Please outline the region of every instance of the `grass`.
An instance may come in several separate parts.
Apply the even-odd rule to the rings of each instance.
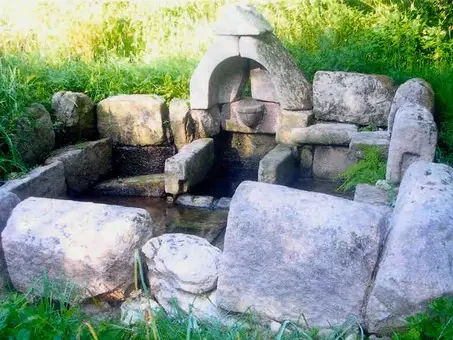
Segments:
[[[349,191],[354,190],[357,184],[370,184],[374,185],[378,180],[385,179],[386,169],[386,160],[383,158],[382,153],[378,147],[372,146],[363,146],[363,158],[348,168],[339,176],[343,183],[337,190],[342,191]]]
[[[97,102],[110,95],[122,93],[158,93],[168,100],[174,97],[188,97],[188,82],[194,69],[213,39],[210,27],[220,7],[234,0],[110,1],[79,0],[70,2],[45,0],[39,1],[18,0],[0,2],[0,127],[0,179],[12,171],[20,171],[23,167],[14,146],[16,120],[24,115],[24,108],[34,102],[40,102],[50,109],[50,100],[53,93],[60,90],[84,91]],[[310,80],[317,70],[338,70],[386,74],[400,83],[412,77],[422,77],[432,84],[436,94],[436,119],[440,129],[440,138],[437,160],[453,164],[453,104],[450,99],[453,95],[453,8],[447,0],[251,0],[268,19],[275,29],[275,33],[283,42]]]

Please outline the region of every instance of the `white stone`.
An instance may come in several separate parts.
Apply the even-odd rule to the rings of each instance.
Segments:
[[[202,181],[210,171],[214,161],[214,144],[212,139],[207,138],[203,139],[199,139],[185,146],[175,155],[167,159],[165,163],[165,191],[170,194],[175,195],[187,192],[191,188]]]
[[[35,287],[39,293],[43,288],[43,274],[50,280],[64,280],[78,288],[79,298],[86,298],[117,290],[125,290],[133,281],[133,272],[134,252],[142,246],[152,235],[153,223],[148,213],[142,209],[64,200],[31,197],[16,206],[2,234],[2,243],[8,269],[14,288],[24,293]]]
[[[313,176],[319,179],[338,180],[338,176],[348,168],[357,162],[357,159],[354,153],[350,151],[347,147],[325,146],[316,146],[314,150],[313,163]]]
[[[258,175],[258,181],[266,183],[286,185],[291,184],[297,177],[299,170],[299,162],[295,155],[295,152],[292,147],[283,144],[279,144],[272,150],[262,158],[259,164]]]
[[[129,298],[121,304],[121,322],[127,326],[131,326],[137,323],[148,321],[150,321],[149,316],[157,313],[162,308],[157,302],[141,295],[134,298]]]
[[[366,184],[357,184],[354,195],[354,201],[372,204],[378,205],[382,205],[389,206],[389,194],[388,190],[382,189],[372,185]]]
[[[387,162],[386,179],[390,184],[396,184],[400,182],[407,168],[415,161],[420,160],[431,162],[434,159],[438,136],[437,129],[434,119],[430,111],[426,108],[417,104],[405,104],[400,108],[396,114],[389,149],[389,154]]]
[[[101,139],[101,140],[90,142],[86,142],[71,146],[55,151],[45,162],[45,164],[51,164],[58,161],[62,162],[64,166],[64,170],[67,186],[73,192],[79,193],[85,191],[95,184],[99,179],[109,173],[112,168],[112,144],[110,139]]]
[[[212,196],[198,196],[186,194],[179,196],[178,197],[175,202],[176,204],[189,207],[205,208],[208,209],[212,208],[212,206],[214,202],[214,197]]]
[[[406,325],[406,317],[425,310],[429,301],[440,296],[451,296],[453,292],[452,267],[453,249],[453,169],[446,165],[419,161],[412,164],[406,172],[401,183],[395,208],[390,223],[389,232],[367,309],[367,322],[370,330],[379,334]]]
[[[378,258],[381,237],[385,235],[387,209],[359,203],[323,194],[293,189],[277,185],[246,181],[240,184],[233,197],[230,208],[217,290],[218,307],[234,312],[245,312],[250,310],[280,322],[287,320],[298,321],[303,313],[309,325],[324,327],[339,324],[350,314],[360,316],[363,303]]]
[[[434,93],[431,85],[424,80],[419,78],[415,78],[407,81],[398,88],[395,94],[392,104],[388,120],[388,130],[390,135],[392,131],[396,113],[404,104],[410,104],[410,103],[422,105],[432,113],[434,113]]]
[[[288,51],[284,47],[280,40],[271,33],[266,34],[258,37],[248,36],[241,37],[239,41],[240,57],[252,59],[262,65],[270,74],[278,96],[278,101],[283,109],[290,110],[309,110],[313,108],[312,97],[312,86],[306,79],[303,73],[292,58]]]
[[[242,35],[253,36],[259,35],[274,31],[272,27],[261,13],[256,10],[252,5],[248,4],[244,5],[238,4],[228,5],[221,8],[219,15],[219,20],[214,24],[214,34],[221,35],[244,36]]]
[[[351,123],[362,125],[386,126],[392,102],[396,88],[393,82],[389,77],[377,75],[370,75],[347,72],[335,72],[317,71],[313,81],[313,110],[317,119],[332,121]]]
[[[218,248],[213,246],[206,240],[197,236],[182,234],[166,234],[149,240],[143,247],[142,250],[145,256],[149,271],[150,280],[154,278],[164,280],[170,285],[176,289],[195,294],[201,294],[209,292],[216,288],[218,273],[219,259],[221,252]]]
[[[133,146],[139,146],[160,145],[166,143],[166,134],[163,124],[164,120],[168,119],[168,111],[164,98],[154,95],[135,94],[133,95],[120,95],[107,98],[98,103],[97,108],[97,124],[100,136],[103,138],[110,138],[114,144]]]
[[[215,203],[214,208],[215,210],[220,209],[229,209],[229,207],[231,203],[231,198],[227,197],[222,197]]]
[[[66,196],[66,184],[65,180],[64,167],[63,163],[58,161],[49,165],[38,167],[32,170],[27,174],[20,178],[8,181],[2,186],[2,190],[7,190],[14,193],[22,200],[32,196],[37,197],[58,198],[62,198]]]
[[[358,129],[356,125],[351,124],[331,123],[321,123],[300,128],[294,128],[290,130],[290,140],[296,144],[310,144],[333,145],[349,145],[353,134],[357,132]]]

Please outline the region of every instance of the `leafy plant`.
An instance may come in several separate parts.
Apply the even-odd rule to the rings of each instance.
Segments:
[[[363,158],[351,166],[338,176],[344,183],[336,189],[340,191],[347,191],[354,190],[357,184],[375,184],[379,180],[385,178],[386,168],[386,163],[379,148],[375,146],[362,146],[363,154]]]

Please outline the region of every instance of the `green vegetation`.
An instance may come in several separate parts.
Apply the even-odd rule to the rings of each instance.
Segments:
[[[68,2],[16,0],[0,2],[0,178],[12,171],[23,170],[13,143],[17,119],[24,115],[24,107],[34,102],[43,103],[48,109],[51,96],[57,90],[83,91],[97,101],[107,96],[120,93],[157,93],[167,98],[188,96],[188,81],[193,70],[213,39],[210,26],[216,17],[218,8],[235,0],[109,1],[80,0]],[[386,74],[392,77],[399,83],[413,77],[422,77],[433,85],[436,95],[436,119],[440,128],[440,146],[437,156],[440,161],[453,163],[453,82],[453,8],[448,0],[281,0],[275,1],[251,0],[275,28],[275,33],[283,41],[310,80],[316,70],[339,70]]]
[[[337,190],[342,191],[347,191],[354,190],[357,184],[370,184],[374,185],[379,179],[385,179],[386,169],[386,161],[383,157],[381,152],[378,147],[366,146],[368,147],[362,147],[363,153],[363,158],[355,164],[352,165],[339,176],[344,182]]]

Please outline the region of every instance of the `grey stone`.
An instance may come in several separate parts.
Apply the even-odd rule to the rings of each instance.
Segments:
[[[306,79],[302,72],[278,38],[270,33],[258,37],[248,36],[244,36],[239,39],[239,49],[241,57],[251,59],[259,63],[269,72],[278,95],[278,101],[283,109],[290,110],[309,110],[313,108],[312,97],[312,86]]]
[[[312,146],[303,146],[300,150],[299,156],[300,160],[300,176],[303,178],[308,178],[312,177],[313,171],[312,172],[314,154]]]
[[[302,128],[293,128],[290,132],[290,138],[294,144],[310,144],[333,145],[349,145],[353,134],[357,132],[357,126],[352,124],[330,123],[321,123]]]
[[[397,328],[406,325],[406,317],[425,310],[429,301],[440,296],[450,296],[453,292],[453,284],[451,270],[451,266],[453,255],[453,212],[451,208],[453,204],[453,169],[445,165],[419,161],[412,164],[407,170],[402,180],[395,208],[391,219],[389,232],[367,309],[367,322],[370,331],[380,334]]]
[[[51,164],[58,161],[62,162],[64,166],[64,170],[67,186],[72,192],[80,193],[87,190],[96,183],[101,178],[110,172],[112,168],[112,144],[109,138],[91,142],[86,142],[64,148],[56,151],[46,160],[45,164]]]
[[[431,85],[424,80],[419,78],[415,78],[407,81],[398,88],[395,94],[392,104],[388,120],[388,130],[390,135],[392,132],[395,116],[400,107],[404,105],[409,103],[418,104],[425,107],[427,109],[432,113],[434,113],[434,93]]]
[[[52,110],[55,117],[58,129],[58,136],[61,142],[65,143],[68,142],[72,143],[81,141],[82,140],[92,140],[97,138],[96,108],[94,103],[86,94],[68,91],[59,91],[52,96]]]
[[[315,178],[322,179],[336,180],[340,174],[357,161],[356,155],[346,147],[320,146],[316,146],[315,148],[313,160],[313,175]]]
[[[365,131],[361,132],[353,133],[349,147],[351,151],[355,152],[358,158],[363,158],[363,147],[378,147],[382,154],[383,158],[387,159],[390,140],[389,136],[387,131]]]
[[[202,181],[210,171],[214,161],[214,144],[213,140],[209,138],[199,139],[185,146],[174,156],[167,159],[165,163],[165,191],[170,194],[175,195],[187,192],[191,188]]]
[[[387,162],[386,179],[390,184],[396,184],[400,182],[405,172],[409,165],[418,160],[422,160],[430,162],[434,159],[438,136],[437,129],[434,119],[430,111],[426,108],[417,104],[405,104],[400,108],[396,114],[389,149],[389,154]]]
[[[397,87],[389,77],[378,75],[370,75],[346,72],[337,72],[317,71],[313,81],[313,101],[314,105],[313,110],[317,119],[332,121],[352,123],[364,125],[387,126],[387,122],[392,101]]]
[[[138,296],[130,297],[123,302],[120,307],[121,311],[121,321],[125,326],[130,326],[147,321],[151,321],[150,317],[153,317],[162,307],[155,301],[144,296],[141,294]]]
[[[65,179],[64,166],[62,162],[56,162],[49,165],[38,167],[32,170],[22,178],[12,180],[8,181],[2,186],[2,190],[7,190],[14,193],[22,200],[32,196],[37,197],[58,198],[62,198],[66,196],[66,184]]]
[[[229,209],[229,207],[231,203],[231,198],[227,197],[222,197],[215,203],[214,208],[216,210],[220,210]]]
[[[245,181],[238,188],[231,202],[217,289],[217,299],[219,307],[234,312],[244,312],[251,309],[281,323],[286,320],[298,321],[302,313],[310,326],[325,327],[341,323],[349,315],[360,315],[368,286],[371,282],[373,270],[377,262],[381,239],[385,233],[387,209],[350,201],[323,194],[298,190],[276,185]]]
[[[220,132],[221,122],[221,117],[220,110],[218,105],[213,105],[210,109],[206,110],[191,110],[190,114],[191,116],[194,128],[194,138],[196,139],[212,137],[216,135]]]
[[[178,150],[182,147],[192,142],[195,138],[195,124],[191,116],[190,111],[190,104],[189,100],[179,99],[173,99],[171,100],[169,108],[169,116],[171,128],[173,136],[174,142]]]
[[[98,194],[112,196],[133,196],[156,197],[161,197],[165,196],[165,179],[164,174],[149,174],[151,175],[146,175],[123,178],[114,179],[103,182],[94,187],[93,191]]]
[[[280,143],[289,144],[293,144],[293,141],[291,139],[291,130],[294,128],[304,128],[311,124],[313,120],[314,116],[312,110],[302,111],[293,111],[281,110],[277,120],[276,142]]]
[[[209,292],[216,288],[217,282],[219,264],[221,251],[217,248],[213,246],[206,240],[197,236],[181,234],[166,234],[149,240],[143,247],[142,250],[145,256],[149,271],[149,278],[165,281],[173,287],[186,292],[194,294],[201,294]]]
[[[358,184],[356,187],[354,197],[354,201],[372,204],[379,205],[384,205],[389,206],[389,193],[387,190],[379,188],[375,186],[367,184]]]
[[[269,72],[260,64],[250,60],[250,78],[251,92],[252,98],[259,100],[270,102],[278,102],[279,98],[274,84],[271,76]]]
[[[261,13],[256,10],[252,5],[248,4],[243,5],[238,4],[224,6],[220,11],[219,19],[214,26],[214,31],[216,35],[249,36],[255,36],[263,34],[267,32],[272,32],[273,28]]]
[[[3,252],[3,249],[1,245],[1,233],[6,225],[8,219],[12,211],[21,201],[15,194],[5,190],[0,189],[0,292],[2,292],[4,288],[9,282],[9,278]]]
[[[17,132],[15,138],[15,143],[21,157],[26,165],[33,166],[43,161],[53,148],[55,144],[55,135],[50,115],[42,104],[34,104],[26,109],[26,116],[30,116],[29,121],[22,119],[18,121],[17,128]]]
[[[259,164],[258,175],[258,181],[266,183],[286,185],[291,184],[297,177],[299,170],[298,160],[295,156],[295,153],[292,147],[281,144],[279,144],[265,156],[261,160]]]
[[[214,197],[210,196],[198,196],[186,194],[185,194],[178,197],[175,202],[176,204],[189,207],[193,207],[209,209],[212,208],[214,201]]]
[[[35,287],[39,293],[43,288],[42,275],[46,274],[49,280],[65,280],[76,288],[80,299],[86,298],[113,291],[125,291],[128,286],[133,283],[133,265],[135,249],[139,249],[152,235],[152,220],[148,213],[142,209],[64,200],[31,197],[16,206],[2,234],[2,242],[9,273],[14,287],[24,293]]]
[[[160,173],[164,172],[165,161],[176,153],[175,146],[151,146],[143,147],[121,146],[117,146],[113,148],[113,167],[116,174],[120,176],[135,176]]]
[[[250,102],[250,98],[246,98],[246,99],[223,105],[221,114],[223,122],[223,128],[227,131],[246,133],[259,133],[274,134],[276,131],[277,123],[277,119],[280,112],[280,108],[279,104],[266,102],[256,101],[255,102],[264,107],[262,118],[258,121],[256,125],[250,127],[245,124],[243,120],[245,115],[240,113],[240,111],[245,109],[246,102]]]
[[[101,137],[107,137],[112,139],[114,145],[140,146],[159,145],[166,143],[167,138],[163,123],[168,119],[168,110],[164,99],[156,95],[146,95],[137,94],[133,95],[120,95],[107,98],[98,103],[97,108],[97,125]]]
[[[239,57],[239,38],[235,36],[219,36],[209,48],[193,73],[190,82],[190,103],[191,109],[199,109],[206,110],[217,104],[231,102],[237,99],[240,95],[240,91],[248,76],[248,61]]]

